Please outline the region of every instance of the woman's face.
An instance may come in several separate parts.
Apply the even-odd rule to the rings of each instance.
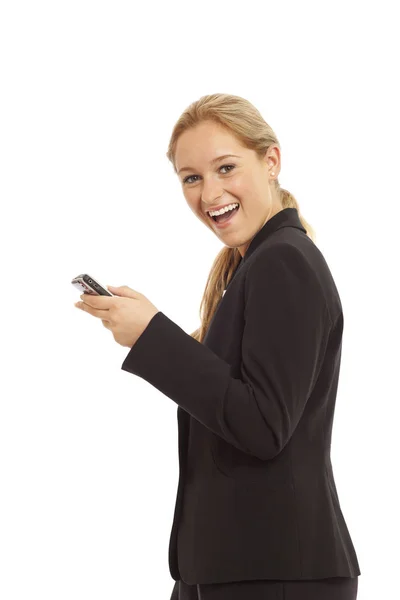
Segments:
[[[196,216],[219,237],[227,247],[237,247],[243,257],[252,239],[267,221],[283,208],[275,192],[273,179],[278,177],[280,169],[280,149],[276,146],[271,146],[261,161],[255,152],[242,146],[230,132],[218,124],[208,121],[197,125],[193,129],[185,131],[178,139],[175,156],[175,164],[187,203]],[[207,211],[235,203],[239,205],[239,209],[235,211],[227,222],[219,225],[209,215]],[[236,155],[221,159],[220,156],[228,154]]]

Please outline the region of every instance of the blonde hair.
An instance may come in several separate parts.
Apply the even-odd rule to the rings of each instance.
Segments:
[[[262,117],[260,112],[247,100],[239,96],[227,94],[214,94],[203,96],[198,100],[190,104],[179,118],[173,129],[166,155],[172,164],[176,174],[175,157],[176,147],[179,136],[186,131],[205,121],[212,121],[228,129],[246,148],[254,150],[261,160],[264,156],[268,149],[272,145],[280,146],[275,133]],[[224,246],[214,260],[208,277],[200,306],[200,327],[190,335],[201,343],[204,338],[212,318],[226,288],[242,258],[238,249]],[[297,209],[300,221],[306,230],[308,236],[315,242],[315,233],[313,229],[300,213],[298,202],[290,192],[280,187],[278,179],[274,179],[274,184],[283,209],[290,207]]]

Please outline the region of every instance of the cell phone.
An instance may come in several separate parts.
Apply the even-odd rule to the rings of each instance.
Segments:
[[[99,295],[114,296],[106,287],[102,285],[96,280],[91,276],[87,274],[81,274],[72,279],[71,283],[81,292],[93,295]]]

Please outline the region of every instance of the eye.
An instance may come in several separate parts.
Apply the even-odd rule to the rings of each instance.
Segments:
[[[186,183],[193,183],[193,181],[188,181],[194,177],[198,177],[195,175],[190,176],[186,177],[183,181],[184,185]],[[235,165],[223,165],[219,168],[221,169],[226,168],[230,168],[230,170],[234,169],[235,167]],[[228,172],[230,172],[229,170]]]

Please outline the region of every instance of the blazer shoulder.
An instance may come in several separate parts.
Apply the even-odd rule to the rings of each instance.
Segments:
[[[279,265],[305,272],[313,272],[312,266],[303,251],[294,244],[290,242],[281,240],[274,243],[261,245],[253,254],[249,259],[248,272],[254,272],[264,268],[268,271],[268,268],[272,270]]]
[[[267,287],[276,285],[282,292],[296,294],[299,300],[310,295],[319,299],[329,314],[324,291],[313,265],[303,251],[291,242],[279,240],[271,244],[261,245],[249,259],[248,267],[245,276],[245,296],[253,286],[258,287],[261,279]],[[330,315],[328,321],[332,321]]]

